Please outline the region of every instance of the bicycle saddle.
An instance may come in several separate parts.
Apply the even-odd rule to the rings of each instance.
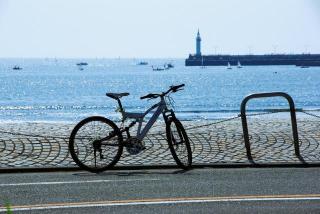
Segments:
[[[128,96],[130,94],[128,93],[106,93],[106,97],[107,96],[114,99],[119,99],[124,96]]]

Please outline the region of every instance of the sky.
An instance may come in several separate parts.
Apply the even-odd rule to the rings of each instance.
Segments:
[[[195,53],[195,38],[199,28],[202,40],[202,54],[245,54],[252,53],[256,54],[277,53],[320,53],[320,0],[174,0],[15,0],[0,0],[0,57],[47,58],[118,58],[185,58],[191,53]]]

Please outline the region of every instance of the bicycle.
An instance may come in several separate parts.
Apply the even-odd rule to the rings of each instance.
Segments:
[[[160,98],[160,101],[152,106],[143,113],[138,113],[126,112],[120,101],[121,97],[128,96],[130,93],[108,93],[105,95],[118,101],[118,109],[122,116],[120,128],[112,121],[102,116],[94,116],[86,118],[77,124],[72,131],[69,140],[69,150],[73,159],[78,166],[85,170],[96,173],[112,168],[119,160],[122,154],[124,146],[130,155],[136,155],[145,149],[143,139],[162,113],[166,126],[166,135],[170,151],[177,165],[183,169],[189,169],[192,164],[192,154],[189,140],[186,132],[181,122],[177,119],[173,110],[168,108],[167,103],[172,99],[169,95],[183,89],[183,85],[172,86],[165,92],[158,94],[151,93],[145,96],[139,97],[142,99],[153,99]],[[142,129],[142,124],[146,115],[153,110],[155,110],[153,114]],[[137,135],[131,136],[129,130],[138,122]],[[127,126],[123,125],[129,119],[133,121]],[[126,135],[122,136],[124,132]]]

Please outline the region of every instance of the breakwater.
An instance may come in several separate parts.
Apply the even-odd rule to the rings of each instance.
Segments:
[[[227,66],[229,63],[231,66],[242,65],[246,66],[269,65],[284,65],[307,66],[320,66],[320,54],[277,54],[255,55],[194,55],[190,54],[188,58],[184,61],[186,66]]]

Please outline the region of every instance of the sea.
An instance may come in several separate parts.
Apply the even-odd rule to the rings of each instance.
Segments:
[[[285,92],[292,96],[297,109],[320,111],[320,67],[301,68],[294,66],[245,66],[241,68],[233,67],[228,70],[226,66],[210,67],[186,67],[183,59],[104,59],[100,58],[94,59],[63,59],[47,58],[45,59],[0,59],[0,122],[75,122],[92,115],[101,115],[114,120],[120,120],[120,115],[116,112],[117,106],[116,101],[106,96],[107,92],[119,93],[127,92],[131,95],[121,98],[125,110],[129,112],[143,112],[158,101],[157,99],[149,100],[141,100],[140,97],[149,93],[159,93],[165,91],[172,85],[185,84],[184,90],[171,94],[172,101],[170,105],[175,111],[178,117],[183,120],[201,120],[222,119],[237,116],[240,112],[240,105],[245,96],[250,94],[264,92]],[[288,109],[288,102],[282,98],[263,98],[249,101],[247,107],[248,113],[268,112],[272,109]],[[167,70],[154,71],[151,66],[161,68],[167,63],[171,63],[175,67]],[[79,62],[85,62],[89,65],[77,66]],[[149,65],[138,65],[142,61],[146,61]],[[21,70],[13,70],[13,66],[19,66]]]

